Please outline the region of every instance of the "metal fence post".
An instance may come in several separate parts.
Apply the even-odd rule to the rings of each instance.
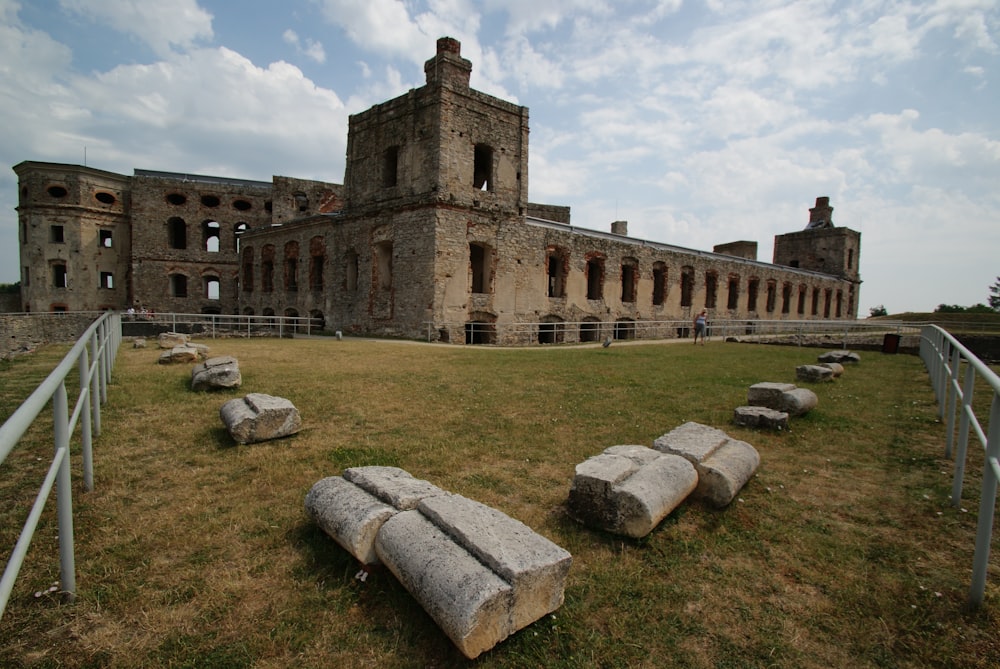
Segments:
[[[67,598],[71,601],[75,598],[76,585],[75,580],[74,540],[68,418],[68,401],[64,380],[53,396],[54,437],[56,458],[60,458],[56,482],[61,578],[61,588]]]
[[[990,415],[984,471],[977,530],[976,544],[973,565],[973,576],[970,591],[970,604],[974,609],[983,604],[997,492],[1000,451],[1000,396],[994,394]]]

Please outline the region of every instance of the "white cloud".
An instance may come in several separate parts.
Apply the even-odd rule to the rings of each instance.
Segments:
[[[174,47],[186,49],[213,38],[212,15],[200,7],[195,0],[173,0],[169,2],[150,2],[146,0],[59,0],[61,7],[100,23],[106,23],[120,32],[134,36],[145,43],[160,57],[168,55]]]
[[[304,47],[301,39],[295,31],[291,29],[286,29],[282,36],[285,42],[295,47],[297,52],[320,64],[325,63],[326,59],[326,54],[322,43],[315,41],[310,38],[306,38]]]

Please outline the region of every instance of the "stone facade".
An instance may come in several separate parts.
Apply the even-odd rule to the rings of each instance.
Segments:
[[[828,197],[818,199],[806,230],[776,237],[773,264],[756,261],[756,242],[732,242],[710,253],[627,237],[627,222],[617,220],[609,233],[571,227],[569,208],[528,202],[528,109],[468,88],[471,65],[454,39],[441,38],[436,55],[425,64],[427,84],[350,118],[344,185],[275,176],[271,183],[146,171],[127,177],[79,166],[31,162],[19,163],[23,305],[25,310],[76,310],[144,306],[155,310],[271,316],[309,316],[329,330],[472,343],[552,343],[650,336],[649,323],[690,320],[694,312],[707,307],[711,321],[738,319],[855,319],[858,305],[860,233],[831,225]],[[62,226],[62,241],[54,241],[52,226]]]

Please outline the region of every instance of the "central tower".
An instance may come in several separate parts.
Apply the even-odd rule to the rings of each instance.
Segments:
[[[460,42],[446,36],[437,41],[437,53],[425,63],[426,85],[350,117],[345,176],[345,206],[349,213],[365,213],[373,209],[410,208],[423,205],[459,207],[523,217],[527,207],[528,131],[528,109],[469,88],[472,63],[461,56]]]

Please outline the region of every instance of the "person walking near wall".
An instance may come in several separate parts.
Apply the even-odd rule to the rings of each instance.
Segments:
[[[707,310],[703,309],[693,320],[694,330],[694,344],[697,345],[699,335],[700,333],[702,342],[704,346],[707,327]]]

